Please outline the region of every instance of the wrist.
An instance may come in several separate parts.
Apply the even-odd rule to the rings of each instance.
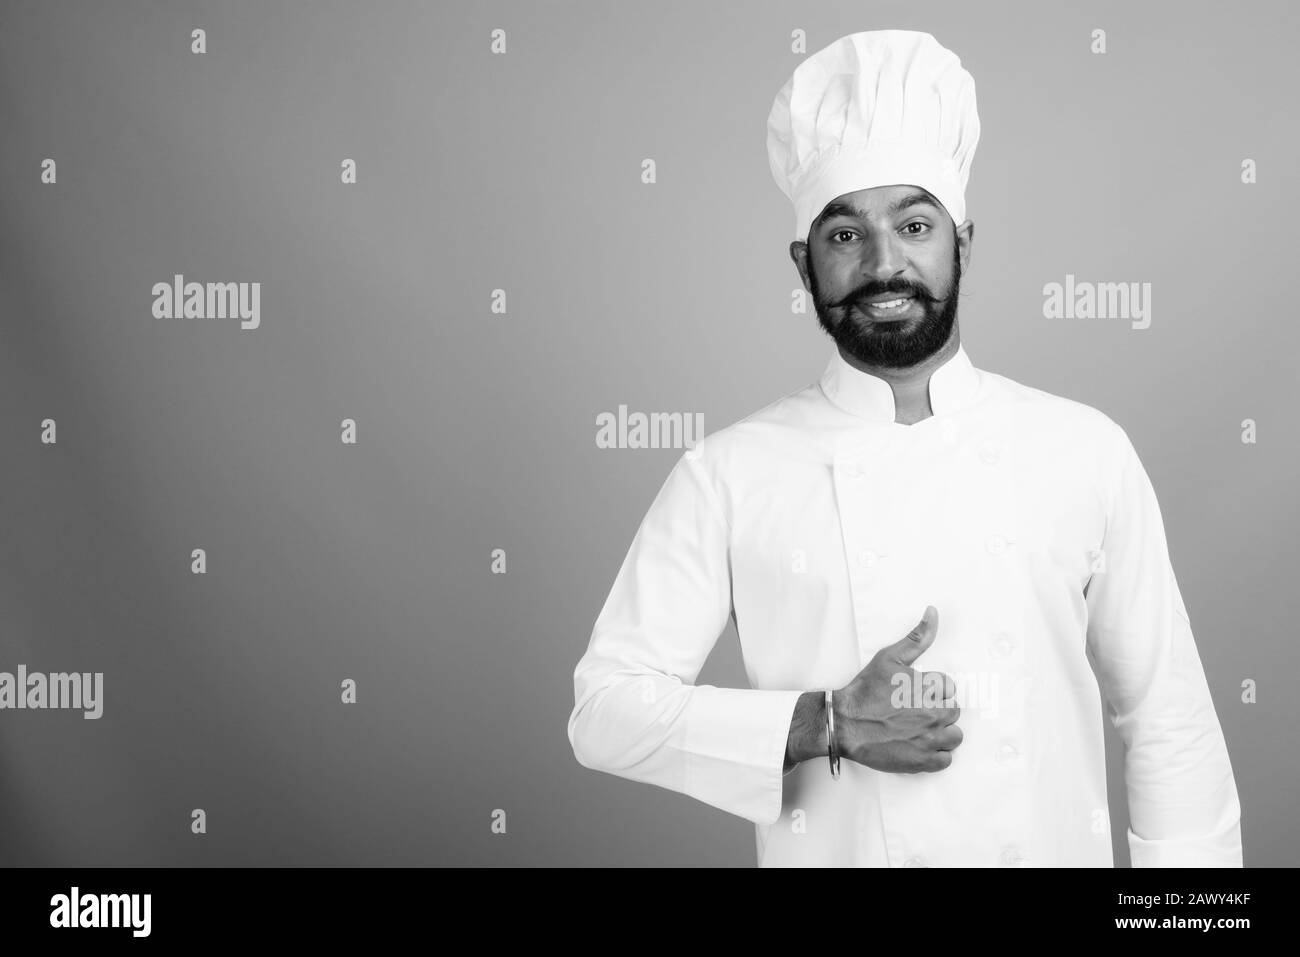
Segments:
[[[808,743],[808,758],[827,758],[829,746],[828,735],[828,725],[825,696],[825,692],[815,692],[816,699],[813,732],[810,736]]]
[[[786,771],[803,761],[826,756],[828,745],[824,692],[805,692],[797,699],[787,746],[784,767]]]

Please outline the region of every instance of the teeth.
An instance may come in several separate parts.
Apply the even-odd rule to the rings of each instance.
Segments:
[[[911,300],[905,298],[869,304],[874,308],[881,309],[886,309],[897,308]]]

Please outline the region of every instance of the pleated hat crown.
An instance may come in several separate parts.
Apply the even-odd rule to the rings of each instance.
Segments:
[[[938,199],[958,226],[966,219],[964,194],[980,131],[973,80],[956,55],[939,44],[930,33],[901,30],[859,32],[841,38],[805,59],[777,94],[767,124],[768,155],[774,180],[795,206],[795,239],[806,240],[812,223],[828,202],[845,193],[886,185],[907,184],[925,188]]]

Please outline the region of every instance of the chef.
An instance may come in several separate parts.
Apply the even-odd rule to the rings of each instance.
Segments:
[[[846,35],[802,62],[775,98],[766,129],[771,172],[796,209],[792,258],[834,349],[819,380],[704,438],[675,462],[632,540],[576,670],[568,736],[581,765],[683,793],[754,823],[760,866],[1113,866],[1102,727],[1102,709],[1122,740],[1130,826],[1125,833],[1134,866],[1241,866],[1240,812],[1234,774],[1173,569],[1154,489],[1125,430],[1100,411],[975,367],[961,344],[956,301],[974,240],[963,197],[980,131],[973,80],[955,55],[925,32],[886,30]],[[694,683],[728,618],[734,619],[751,688],[726,688]]]

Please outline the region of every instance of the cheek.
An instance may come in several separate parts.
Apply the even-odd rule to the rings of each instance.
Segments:
[[[952,288],[952,284],[959,276],[959,265],[955,264],[950,260],[946,259],[941,262],[929,262],[923,268],[923,280],[929,290],[937,296],[943,296]]]
[[[838,300],[852,293],[862,285],[861,279],[857,274],[852,266],[844,263],[835,263],[822,266],[822,271],[817,273],[818,286],[824,297],[834,300]]]

